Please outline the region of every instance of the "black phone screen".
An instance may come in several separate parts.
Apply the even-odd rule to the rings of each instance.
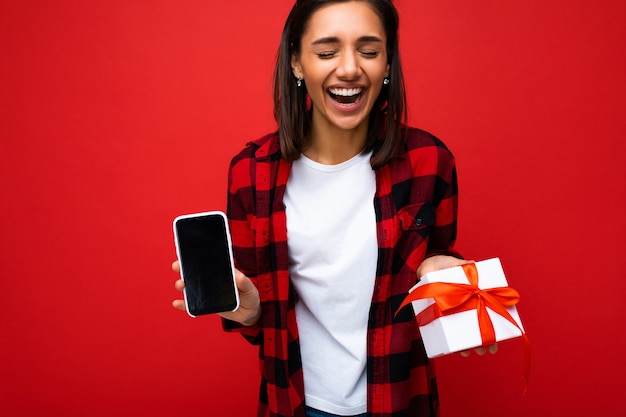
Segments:
[[[185,297],[188,313],[193,316],[234,310],[238,305],[237,291],[234,281],[234,273],[230,243],[230,239],[225,216],[220,213],[207,213],[203,214],[182,216],[175,220],[174,224],[177,247],[181,270],[181,275],[185,283]]]

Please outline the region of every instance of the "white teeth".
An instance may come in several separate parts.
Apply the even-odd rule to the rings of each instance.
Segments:
[[[339,88],[330,88],[329,90],[332,94],[340,96],[348,97],[357,95],[361,93],[362,89],[362,88],[343,89]]]

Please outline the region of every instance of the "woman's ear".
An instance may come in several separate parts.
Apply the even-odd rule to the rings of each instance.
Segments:
[[[292,54],[291,59],[291,66],[294,77],[298,79],[303,79],[303,74],[299,59],[298,58],[295,54]]]

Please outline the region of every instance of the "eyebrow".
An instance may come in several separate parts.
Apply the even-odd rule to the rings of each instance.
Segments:
[[[335,43],[340,43],[340,38],[333,36],[323,37],[316,40],[312,42],[312,45],[326,44]],[[382,39],[376,36],[360,36],[357,41],[360,42],[375,42],[382,43]]]

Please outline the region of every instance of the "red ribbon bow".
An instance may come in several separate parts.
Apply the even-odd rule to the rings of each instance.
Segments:
[[[430,283],[417,287],[407,296],[399,307],[398,311],[410,303],[420,299],[432,298],[435,302],[415,317],[421,327],[440,317],[476,309],[483,347],[496,343],[496,337],[494,327],[487,311],[487,307],[504,318],[520,330],[524,344],[524,391],[525,393],[530,369],[530,350],[529,341],[524,331],[505,308],[515,306],[519,301],[520,297],[517,291],[509,287],[502,287],[481,289],[478,285],[478,272],[475,263],[469,263],[461,266],[470,284],[461,284],[441,282]]]

